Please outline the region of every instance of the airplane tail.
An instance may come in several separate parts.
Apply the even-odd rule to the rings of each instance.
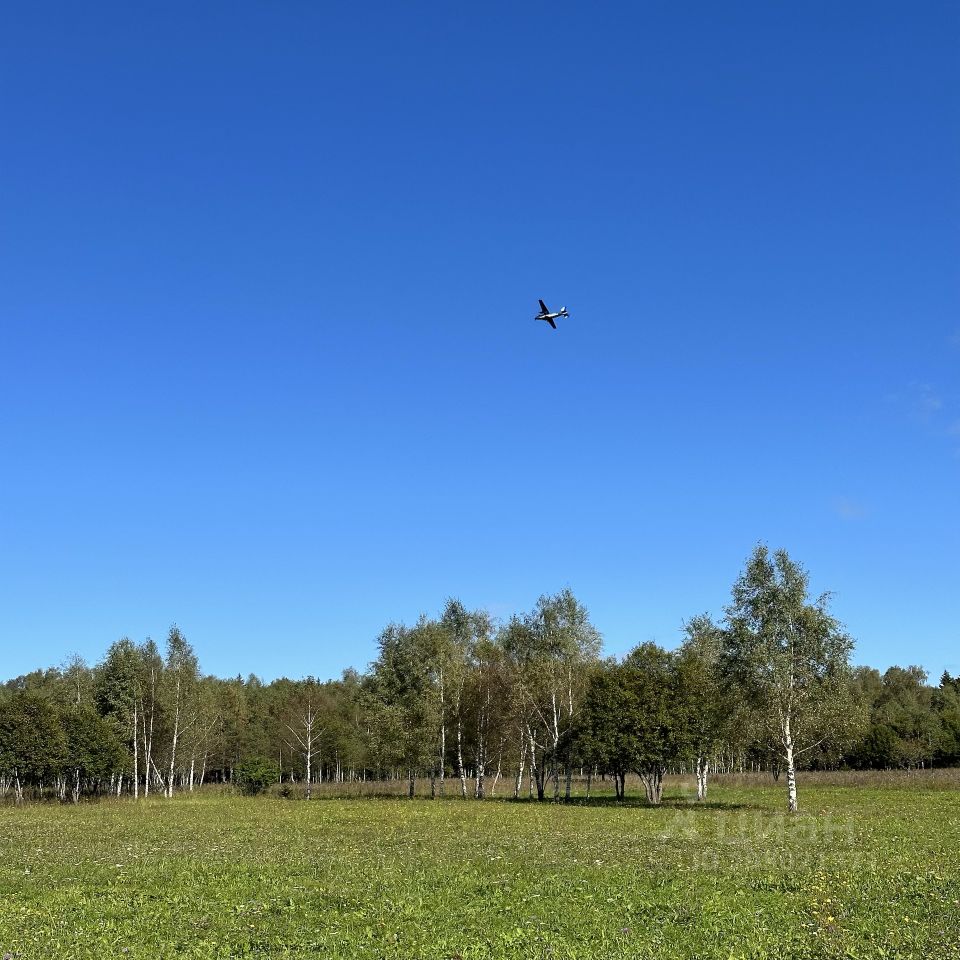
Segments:
[[[566,307],[562,306],[560,310],[560,315],[565,316],[563,317],[568,317],[568,313]]]

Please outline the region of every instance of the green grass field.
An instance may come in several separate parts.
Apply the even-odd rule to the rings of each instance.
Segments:
[[[960,957],[960,792],[954,789],[810,785],[801,781],[802,814],[792,818],[782,813],[782,788],[765,785],[715,787],[709,806],[697,807],[674,791],[660,810],[600,800],[590,805],[376,799],[320,800],[247,799],[214,793],[140,803],[117,801],[76,807],[39,804],[0,808],[0,957],[126,958],[280,956],[428,958],[761,957]]]

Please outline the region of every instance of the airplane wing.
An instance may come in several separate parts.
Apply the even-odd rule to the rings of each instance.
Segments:
[[[542,299],[540,299],[539,304],[543,313],[547,313],[550,311],[549,310]]]
[[[553,319],[548,317],[547,321],[553,329],[557,330],[557,327]]]

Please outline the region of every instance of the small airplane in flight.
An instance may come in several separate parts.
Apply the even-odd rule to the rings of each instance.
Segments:
[[[553,329],[557,329],[555,319],[562,317],[566,319],[569,315],[565,307],[561,307],[559,311],[552,313],[541,298],[539,304],[541,309],[539,314],[533,319],[538,320],[544,320],[549,323]]]

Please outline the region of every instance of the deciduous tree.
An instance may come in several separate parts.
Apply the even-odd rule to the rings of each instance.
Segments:
[[[734,585],[723,637],[724,671],[750,705],[782,759],[787,777],[788,811],[798,810],[796,775],[797,759],[830,741],[841,742],[850,737],[852,713],[850,657],[854,643],[828,611],[829,594],[812,600],[808,594],[808,574],[781,549],[771,554],[765,545],[759,545],[747,562],[746,568]]]

